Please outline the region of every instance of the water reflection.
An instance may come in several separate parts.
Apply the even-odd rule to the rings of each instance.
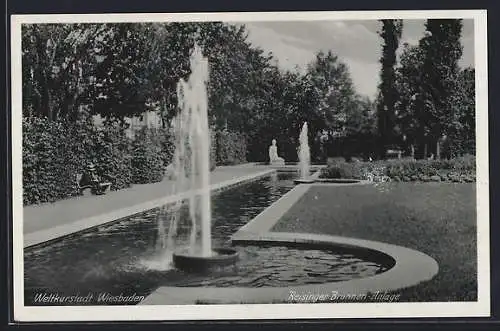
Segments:
[[[70,295],[76,292],[83,293],[91,291],[118,291],[126,293],[149,293],[164,282],[167,259],[162,259],[156,247],[157,229],[157,217],[168,217],[168,212],[163,208],[157,208],[108,225],[104,225],[82,233],[53,242],[46,246],[29,248],[24,252],[25,284],[25,301],[27,305],[33,304],[34,295],[42,290]],[[213,217],[212,230],[213,241],[216,246],[227,245],[231,235],[293,187],[293,174],[278,174],[277,179],[268,177],[216,193],[212,199],[212,213]],[[182,226],[182,220],[179,225],[180,243],[187,238],[189,226]],[[146,271],[146,266],[159,268],[156,272]],[[189,213],[187,206],[183,206],[181,213]],[[159,263],[155,267],[150,263]],[[177,276],[173,275],[172,282]]]
[[[359,277],[364,277],[383,271],[383,267],[370,261],[365,261],[349,255],[342,255],[327,251],[290,249],[283,247],[240,247],[241,260],[234,269],[224,270],[207,275],[189,275],[171,268],[168,251],[158,250],[155,242],[158,218],[168,218],[168,212],[162,207],[126,219],[53,242],[46,246],[27,249],[24,254],[25,305],[47,305],[35,299],[44,293],[54,293],[63,296],[94,294],[94,301],[76,304],[108,305],[113,303],[96,301],[100,292],[128,296],[146,296],[160,286],[283,286],[331,281],[338,281]],[[289,173],[281,173],[214,194],[212,201],[212,233],[214,246],[227,246],[231,235],[291,189],[297,174]],[[183,228],[182,217],[179,226],[179,245],[189,242],[189,225]],[[182,213],[188,213],[187,206],[183,206]],[[126,304],[137,304],[135,300]]]

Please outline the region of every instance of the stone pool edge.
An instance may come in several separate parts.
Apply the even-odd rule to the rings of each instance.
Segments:
[[[305,193],[313,186],[322,186],[341,187],[363,185],[368,185],[373,183],[371,182],[363,180],[355,183],[318,183],[316,182],[296,185],[293,189],[288,192],[275,202],[265,209],[249,222],[236,231],[232,236],[232,241],[242,235],[246,236],[249,233],[266,233],[271,231],[271,230],[285,214],[292,207],[296,204]],[[321,171],[318,171],[312,175],[311,178],[315,179],[319,177]]]
[[[297,203],[304,194],[310,189],[311,185],[309,184],[300,184],[297,185],[260,213],[249,222],[240,228],[231,237],[232,240],[242,233],[268,233],[287,211]]]
[[[334,247],[339,246],[363,249],[374,250],[390,256],[396,261],[395,265],[387,271],[373,276],[345,281],[328,283],[303,285],[292,287],[266,287],[256,288],[234,287],[223,288],[217,287],[160,287],[139,304],[142,305],[191,304],[203,303],[208,304],[256,304],[293,302],[298,303],[313,303],[317,301],[323,303],[332,302],[340,302],[337,298],[349,296],[355,301],[365,302],[369,294],[385,294],[409,287],[431,279],[436,275],[439,269],[436,261],[424,253],[404,247],[373,241],[344,237],[303,233],[270,232],[265,234],[252,234],[242,235],[234,242],[242,245],[246,242],[253,243],[257,241],[281,243],[285,244],[292,243],[305,244],[313,248],[317,245]]]
[[[188,192],[183,192],[175,195],[170,195],[157,199],[152,200],[128,207],[119,209],[106,213],[78,220],[73,222],[42,230],[23,235],[23,248],[27,248],[55,240],[56,239],[115,221],[152,209],[184,199],[188,197]],[[238,185],[264,177],[276,172],[276,169],[268,169],[255,173],[238,177],[210,185],[211,192],[216,192],[228,189]]]
[[[143,300],[139,305],[194,304],[200,303],[215,304],[225,304],[238,303],[242,304],[261,303],[287,303],[294,294],[315,297],[328,294],[332,299],[334,293],[347,295],[352,294],[362,297],[370,293],[394,291],[410,287],[431,279],[438,273],[439,267],[437,262],[431,257],[424,253],[405,247],[385,243],[354,238],[306,233],[270,232],[272,228],[281,218],[309,189],[313,184],[299,184],[241,228],[231,238],[233,244],[252,244],[259,242],[306,245],[311,248],[328,246],[333,248],[337,246],[346,247],[363,250],[374,250],[395,259],[395,265],[387,271],[370,277],[330,283],[304,285],[293,287],[268,287],[256,288],[234,287],[223,288],[217,287],[159,287]],[[350,184],[340,184],[341,186],[360,185],[358,182]]]

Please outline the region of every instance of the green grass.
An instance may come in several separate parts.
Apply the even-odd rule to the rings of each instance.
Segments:
[[[400,291],[402,301],[477,301],[476,204],[475,184],[433,183],[385,183],[374,186],[350,186],[342,187],[320,186],[312,187],[283,217],[271,231],[300,232],[336,235],[383,242],[403,246],[421,251],[434,258],[439,263],[439,272],[433,279]]]

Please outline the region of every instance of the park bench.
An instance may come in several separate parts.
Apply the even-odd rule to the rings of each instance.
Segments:
[[[106,193],[110,188],[112,182],[101,182],[99,179],[92,181],[89,177],[85,178],[83,173],[78,173],[76,180],[78,195],[84,195],[85,190],[89,190],[91,194],[96,195],[101,195]]]
[[[386,157],[389,158],[394,158],[401,159],[403,154],[403,151],[398,149],[388,149],[386,153]]]

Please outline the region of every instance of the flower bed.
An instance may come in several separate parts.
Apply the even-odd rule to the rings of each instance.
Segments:
[[[408,182],[412,181],[433,182],[475,182],[476,178],[475,156],[470,155],[447,160],[424,160],[404,159],[368,162],[346,162],[342,160],[331,160],[326,168],[322,170],[320,178],[342,178],[370,180],[376,182],[398,181]]]

